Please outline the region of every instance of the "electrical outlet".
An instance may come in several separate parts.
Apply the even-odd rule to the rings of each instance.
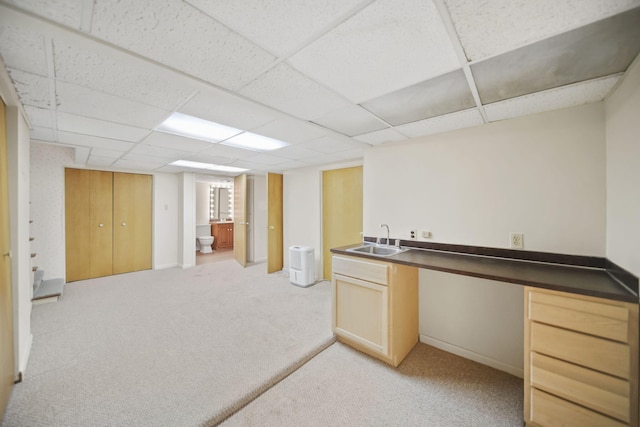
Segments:
[[[416,240],[418,235],[417,230],[413,229],[414,230],[410,230],[410,240]]]
[[[524,248],[523,235],[522,233],[510,233],[510,247],[513,249],[522,249]]]
[[[424,239],[427,239],[431,238],[431,232],[429,231],[424,231],[424,229],[421,233],[421,237]]]

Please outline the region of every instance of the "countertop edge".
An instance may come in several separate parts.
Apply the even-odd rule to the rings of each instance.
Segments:
[[[351,252],[346,250],[362,244],[354,244],[330,249],[331,253],[336,254],[387,262],[438,271],[503,282],[565,292],[638,304],[640,303],[639,296],[610,274],[606,268],[592,267],[587,267],[572,265],[552,264],[552,265],[583,272],[600,272],[605,273],[609,276],[612,284],[625,292],[620,294],[609,292],[578,288],[574,286],[566,286],[540,281],[525,280],[514,277],[488,273],[479,273],[462,269],[448,268],[426,263],[413,262],[402,259],[402,255],[408,253],[430,252],[444,254],[450,257],[458,257],[466,262],[475,259],[488,258],[497,260],[514,261],[520,263],[530,269],[535,269],[537,265],[546,264],[541,262],[518,259],[500,258],[483,255],[470,254],[447,251],[440,251],[433,249],[417,249],[411,248],[407,252],[389,257],[383,257],[367,254]]]

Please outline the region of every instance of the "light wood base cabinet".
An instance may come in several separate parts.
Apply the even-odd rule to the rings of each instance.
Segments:
[[[526,287],[525,297],[525,421],[528,426],[638,426],[638,305],[610,300]]]
[[[234,228],[234,223],[228,222],[222,222],[218,223],[211,223],[211,232],[214,239],[214,249],[233,248],[234,236],[233,238]]]
[[[340,341],[394,366],[398,366],[418,341],[418,273],[417,268],[385,262],[345,256],[333,256],[332,263],[333,268],[332,281],[333,304],[332,323],[333,330]]]

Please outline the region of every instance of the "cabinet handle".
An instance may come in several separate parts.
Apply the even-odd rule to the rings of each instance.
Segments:
[[[127,226],[126,225],[126,222],[122,222],[121,225],[123,227]]]

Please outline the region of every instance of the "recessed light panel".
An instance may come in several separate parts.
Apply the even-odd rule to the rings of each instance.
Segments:
[[[241,130],[198,118],[193,116],[175,112],[165,120],[156,130],[163,132],[211,142],[218,142],[243,132]]]
[[[235,172],[243,172],[249,170],[246,169],[228,166],[212,164],[208,163],[197,162],[184,160],[178,160],[170,163],[170,165],[190,168],[195,169],[213,170],[217,171],[234,173]]]
[[[256,134],[249,132],[245,132],[222,142],[222,144],[255,151],[271,151],[290,145],[282,141]]]

